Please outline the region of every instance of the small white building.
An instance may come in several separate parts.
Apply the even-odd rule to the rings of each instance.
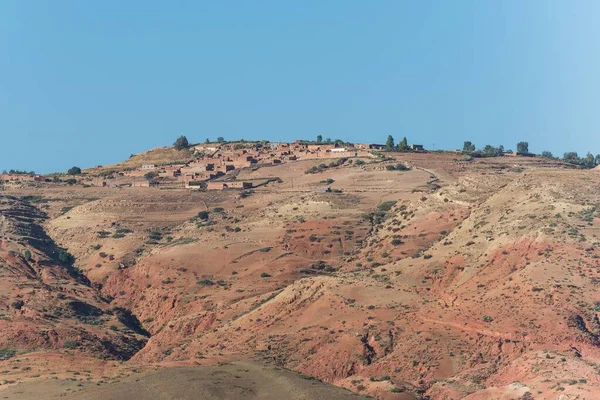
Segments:
[[[152,170],[156,169],[156,166],[153,164],[144,164],[141,166],[141,170]]]

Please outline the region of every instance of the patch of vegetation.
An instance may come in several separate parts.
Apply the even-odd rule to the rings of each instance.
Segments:
[[[27,195],[22,197],[22,200],[27,202],[34,203],[45,203],[49,201],[48,199],[44,199],[42,196],[38,195]]]
[[[162,240],[163,236],[161,232],[155,231],[153,231],[149,233],[149,239],[153,241],[158,241]]]
[[[63,348],[70,349],[74,349],[80,346],[80,342],[75,340],[68,340],[63,343]]]
[[[314,174],[322,172],[328,169],[329,168],[334,168],[343,165],[349,159],[347,158],[342,158],[335,161],[330,161],[329,165],[323,164],[321,164],[317,166],[313,166],[307,170],[306,169],[305,174]]]
[[[11,305],[14,309],[21,310],[25,303],[22,300],[18,300],[13,302],[12,301]]]
[[[328,264],[324,261],[321,260],[312,264],[310,267],[305,269],[301,269],[299,272],[303,274],[310,275],[327,275],[332,273],[336,271],[336,269]]]
[[[380,211],[387,212],[398,202],[396,201],[387,201],[378,205],[378,210]]]
[[[401,163],[399,163],[395,165],[387,165],[385,166],[386,170],[391,171],[408,171],[412,168],[410,168],[405,165]]]
[[[198,279],[197,284],[204,287],[207,286],[213,286],[214,284],[215,283],[211,280],[206,278],[200,280],[199,281]]]
[[[16,355],[16,350],[7,348],[4,348],[0,349],[0,361],[4,361],[8,360]]]
[[[59,261],[65,264],[72,264],[75,260],[74,258],[66,249],[60,248],[57,252],[56,256]]]

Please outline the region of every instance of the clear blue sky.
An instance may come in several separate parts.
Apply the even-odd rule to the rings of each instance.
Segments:
[[[176,1],[39,1],[4,0],[0,1],[0,170],[14,168],[40,172],[63,171],[74,165],[84,167],[115,162],[152,147],[171,144],[182,133],[195,142],[207,138],[289,140],[322,136],[360,142],[384,142],[388,134],[430,147],[451,149],[461,147],[464,140],[513,148],[518,140],[529,141],[531,151],[549,150],[561,154],[566,150],[600,153],[600,1],[398,1]]]

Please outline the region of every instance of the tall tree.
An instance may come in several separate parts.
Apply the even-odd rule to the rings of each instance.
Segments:
[[[316,141],[318,144],[322,143],[323,139],[322,135],[319,134],[318,136],[317,134]]]
[[[386,149],[389,150],[393,150],[394,148],[394,139],[392,135],[388,135],[386,143]]]
[[[529,153],[528,144],[528,142],[522,142],[524,141],[517,143],[517,153]]]
[[[566,163],[578,164],[580,160],[580,159],[577,152],[565,152],[563,156],[563,161],[568,162]]]
[[[553,154],[549,151],[543,151],[541,154],[542,157],[545,158],[553,158]]]
[[[400,142],[398,146],[400,151],[405,151],[409,150],[409,147],[407,141],[407,139],[408,138],[404,137],[403,138]]]
[[[581,159],[581,163],[584,167],[591,168],[595,166],[595,157],[589,151],[586,155],[586,156]]]
[[[176,150],[182,150],[189,147],[189,143],[187,137],[182,135],[183,136],[178,137],[174,143],[174,145],[173,145]]]
[[[474,144],[473,145],[471,141],[465,141],[463,145],[463,151],[470,152],[476,151],[475,150],[476,148]]]
[[[66,172],[70,175],[78,175],[82,173],[81,168],[75,166],[71,168]]]

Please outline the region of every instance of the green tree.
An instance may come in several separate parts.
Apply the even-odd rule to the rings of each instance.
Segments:
[[[595,157],[595,163],[596,165],[600,165],[600,154],[597,154]]]
[[[595,157],[589,151],[586,155],[586,156],[581,159],[581,165],[588,168],[591,168],[595,166]]]
[[[225,141],[226,140],[222,137],[218,137],[217,140],[218,143],[224,143]]]
[[[316,142],[320,144],[321,142],[322,144],[323,139],[322,135],[318,134],[320,135],[317,135]]]
[[[71,168],[66,172],[70,175],[77,175],[81,174],[82,170],[78,167],[75,166]]]
[[[476,151],[475,150],[476,148],[474,144],[473,145],[471,141],[465,141],[463,145],[463,151],[470,152]]]
[[[388,135],[386,142],[386,149],[389,150],[393,150],[394,148],[394,139],[392,135]]]
[[[173,145],[176,150],[181,150],[185,149],[189,147],[189,143],[187,138],[186,137],[182,135],[183,136],[178,137],[174,143],[174,145]]]
[[[563,161],[568,162],[566,163],[578,164],[580,160],[580,159],[577,152],[565,152],[563,156]]]
[[[331,138],[326,138],[325,143],[327,144],[331,144],[332,142]]]
[[[72,264],[74,261],[74,257],[66,250],[62,248],[58,250],[57,255],[58,260],[63,263],[68,264]]]
[[[205,140],[205,144],[209,144],[210,142],[209,138],[206,138]]]
[[[409,147],[407,142],[407,138],[405,137],[403,137],[403,138],[399,144],[398,146],[400,151],[405,151],[409,150]]]
[[[541,154],[542,157],[545,158],[553,158],[553,154],[551,152],[547,151],[543,151]]]
[[[32,255],[31,251],[27,249],[28,250],[25,250],[23,255],[25,259],[25,260],[30,261],[32,257]]]
[[[152,181],[156,176],[156,172],[146,172],[148,173],[144,174],[144,178],[149,181]]]
[[[524,141],[517,143],[517,153],[529,153],[528,144],[528,142],[522,142]]]

